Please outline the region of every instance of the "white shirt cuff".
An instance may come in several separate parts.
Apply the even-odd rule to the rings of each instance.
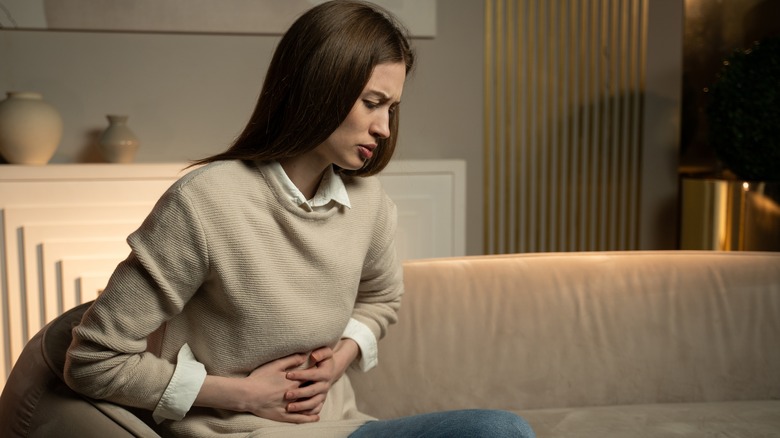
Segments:
[[[205,366],[197,361],[188,344],[184,344],[178,353],[176,368],[169,384],[165,390],[153,413],[153,418],[158,424],[167,419],[179,421],[184,418],[194,402],[206,377]]]
[[[359,347],[361,352],[361,357],[359,363],[359,369],[365,372],[376,366],[378,362],[378,350],[377,341],[373,333],[369,327],[363,323],[353,318],[351,318],[341,337],[351,339],[355,341]]]

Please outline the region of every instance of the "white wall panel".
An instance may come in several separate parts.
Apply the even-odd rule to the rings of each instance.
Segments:
[[[64,237],[77,238],[107,237],[121,242],[124,238],[138,227],[139,221],[96,222],[92,221],[81,223],[35,223],[23,225],[22,232],[23,240],[21,247],[23,254],[24,277],[20,283],[22,293],[26,298],[26,303],[27,327],[26,338],[28,338],[47,322],[58,314],[49,314],[47,320],[45,309],[43,305],[45,296],[57,292],[43,290],[42,248],[46,240]]]
[[[85,257],[102,257],[117,254],[123,259],[129,253],[130,249],[124,239],[72,239],[46,240],[42,246],[42,258],[43,290],[47,291],[46,312],[46,321],[50,320],[52,315],[61,314],[64,310],[62,303],[63,285],[61,276],[63,258],[76,256]],[[99,285],[96,289],[102,289],[104,285]]]
[[[104,288],[112,272],[105,272],[103,273],[85,273],[80,276],[77,283],[77,290],[81,302],[88,302],[97,298]]]
[[[117,264],[127,257],[127,253],[118,253],[114,254],[106,254],[101,256],[87,257],[72,257],[64,258],[61,262],[60,279],[62,286],[63,305],[65,309],[70,309],[81,303],[85,302],[81,296],[81,279],[86,277],[92,279],[93,282],[101,278],[107,281]],[[96,286],[101,290],[105,285],[105,281],[102,285]],[[87,295],[95,295],[95,291],[89,291]]]

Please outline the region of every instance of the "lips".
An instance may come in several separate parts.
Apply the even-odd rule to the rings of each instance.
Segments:
[[[360,144],[362,145],[358,145],[358,147],[359,153],[362,159],[366,160],[370,159],[373,155],[373,151],[376,147],[376,145],[374,144],[364,144],[366,145]]]

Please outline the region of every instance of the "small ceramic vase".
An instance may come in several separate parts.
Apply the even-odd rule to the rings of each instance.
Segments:
[[[103,132],[99,141],[99,145],[102,152],[107,161],[113,163],[132,163],[139,146],[139,140],[133,132],[128,128],[127,123],[128,116],[120,115],[106,115],[109,125]]]
[[[44,101],[40,93],[32,92],[7,92],[7,98],[0,103],[0,153],[10,164],[39,165],[46,165],[54,154],[61,140],[63,128],[62,118],[56,108]]]

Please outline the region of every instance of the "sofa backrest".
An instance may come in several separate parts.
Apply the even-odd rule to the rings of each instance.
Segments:
[[[667,402],[684,402],[780,398],[780,253],[654,251],[650,252],[530,254],[501,256],[479,256],[405,262],[404,269],[406,291],[398,323],[380,343],[379,367],[367,373],[350,373],[361,409],[370,414],[385,418],[444,409],[471,408],[525,409]]]

